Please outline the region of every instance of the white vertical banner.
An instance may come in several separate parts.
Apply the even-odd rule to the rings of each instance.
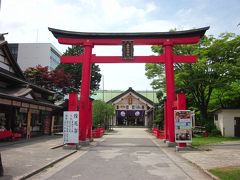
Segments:
[[[79,141],[78,136],[79,138],[79,112],[77,111],[64,111],[63,124],[63,142],[64,144],[69,143],[78,143]]]
[[[175,110],[174,112],[175,130],[175,142],[180,143],[185,143],[192,142],[192,114],[190,110]]]

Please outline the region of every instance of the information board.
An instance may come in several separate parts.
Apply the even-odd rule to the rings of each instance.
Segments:
[[[78,136],[79,138],[79,112],[77,111],[64,111],[63,124],[63,138],[64,144],[69,143],[78,143],[79,141]]]
[[[191,111],[189,110],[175,110],[174,112],[175,130],[175,142],[180,143],[185,143],[192,142],[192,122]]]

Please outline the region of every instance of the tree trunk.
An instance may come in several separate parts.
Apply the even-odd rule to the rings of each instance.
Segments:
[[[204,124],[206,123],[208,118],[207,107],[205,105],[201,105],[203,106],[199,107],[200,113],[200,119],[203,125]]]

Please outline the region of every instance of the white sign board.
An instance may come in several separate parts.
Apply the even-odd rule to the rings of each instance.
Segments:
[[[185,143],[192,142],[192,122],[191,111],[189,110],[175,110],[174,112],[175,130],[175,142],[180,143]]]
[[[79,141],[78,136],[79,138],[79,112],[77,111],[64,111],[63,124],[63,138],[64,144],[69,143],[78,143]]]

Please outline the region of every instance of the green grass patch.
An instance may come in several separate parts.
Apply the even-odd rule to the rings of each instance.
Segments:
[[[218,179],[225,180],[239,180],[240,178],[240,167],[225,167],[223,168],[218,168],[209,170],[209,172],[210,172],[214,175],[218,177],[220,178]]]
[[[240,138],[236,137],[220,137],[222,136],[217,137],[213,137],[209,136],[210,137],[193,137],[192,141],[192,145],[195,146],[199,146],[211,144],[216,144],[221,143],[225,141],[240,141]]]

